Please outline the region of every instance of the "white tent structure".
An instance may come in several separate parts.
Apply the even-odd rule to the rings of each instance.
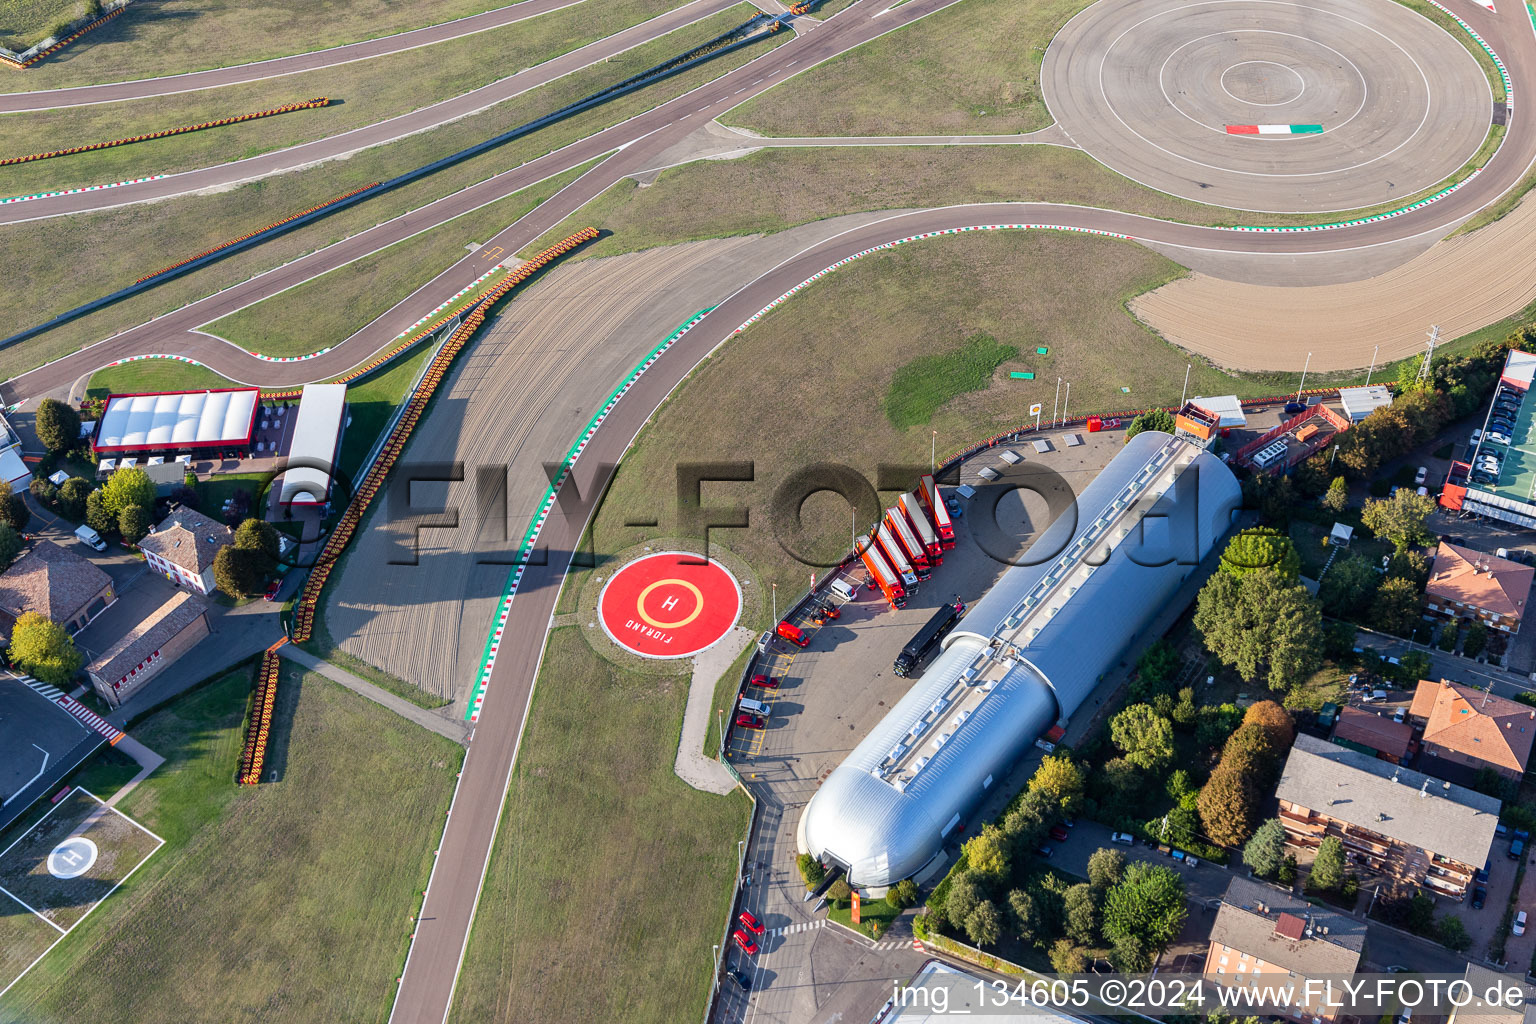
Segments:
[[[99,423],[93,446],[96,452],[109,454],[150,453],[175,453],[199,449],[229,447],[248,448],[252,437],[259,395],[258,388],[189,392],[176,392],[110,396]]]
[[[331,486],[331,477],[342,431],[347,387],[343,384],[310,384],[303,388],[288,457],[288,469],[284,472],[279,501],[288,505],[320,505],[326,502]]]

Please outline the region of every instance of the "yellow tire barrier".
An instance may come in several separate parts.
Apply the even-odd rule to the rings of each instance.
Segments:
[[[278,650],[288,642],[286,638],[267,648],[258,672],[255,692],[237,779],[239,785],[254,785],[260,781],[275,705],[278,684],[279,666]]]
[[[58,150],[0,159],[0,166],[8,166],[71,155],[162,138],[278,115],[299,110],[326,107],[332,102],[327,96],[288,104],[275,108],[126,138]]]
[[[122,14],[126,7],[120,7],[89,23],[70,35],[25,61],[19,62],[9,57],[0,57],[0,61],[15,69],[24,69],[44,59],[89,32]]]

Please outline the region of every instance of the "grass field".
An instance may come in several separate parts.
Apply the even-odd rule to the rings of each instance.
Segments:
[[[941,355],[921,356],[895,369],[886,393],[885,408],[887,419],[898,430],[929,422],[936,411],[961,394],[983,390],[992,383],[998,367],[1017,356],[1019,351],[1015,346],[1001,344],[989,334],[977,333],[965,339],[960,348]]]
[[[342,473],[355,482],[359,481],[362,462],[385,428],[424,364],[436,349],[435,342],[426,341],[379,371],[348,387],[347,398],[351,420],[343,436],[338,465]]]
[[[702,364],[659,410],[622,465],[593,526],[594,547],[601,555],[679,534],[670,502],[657,501],[658,481],[672,479],[678,461],[753,460],[756,480],[720,486],[714,503],[748,506],[754,524],[748,530],[714,530],[711,539],[755,567],[760,583],[779,582],[781,595],[801,592],[808,567],[783,549],[774,531],[772,495],[790,472],[825,458],[827,439],[835,436],[838,458],[871,479],[879,463],[928,465],[934,429],[939,455],[1023,423],[1031,401],[1052,405],[1058,375],[1072,383],[1071,408],[1077,415],[1178,402],[1189,357],[1142,328],[1123,309],[1128,298],[1179,275],[1176,265],[1129,242],[1041,232],[998,232],[946,236],[867,256],[822,279],[773,311]],[[921,359],[958,358],[968,338],[983,332],[1022,353],[990,376],[985,388],[956,395],[933,412],[930,422],[898,430],[885,415],[885,399],[898,368]],[[834,494],[820,494],[807,501],[802,515],[808,552],[824,563],[836,561],[849,547],[847,504]],[[1269,394],[1295,387],[1295,377],[1235,376],[1200,363],[1191,370],[1190,394]],[[1005,370],[1033,370],[1038,380],[1011,380]],[[658,519],[655,529],[624,527],[626,520]]]
[[[91,7],[83,0],[0,0],[0,46],[15,52],[21,52],[55,34],[55,30],[85,16]]]
[[[576,626],[552,631],[455,996],[453,1018],[479,1022],[672,1024],[701,1018],[709,987],[712,949],[727,916],[738,841],[745,836],[750,804],[738,791],[724,798],[692,790],[672,773],[689,677],[626,672],[595,655]]]
[[[146,359],[100,369],[91,375],[86,391],[88,396],[103,398],[111,394],[148,391],[185,390],[239,386],[205,366],[169,359]]]
[[[38,323],[58,312],[132,282],[140,276],[371,181],[384,179],[479,141],[622,78],[742,22],[751,9],[744,5],[471,118],[336,162],[214,194],[0,228],[0,264],[12,271],[7,291],[0,298],[0,313],[15,325]],[[0,355],[0,378],[6,378],[215,291],[583,137],[687,91],[787,40],[787,32],[778,35],[413,183],[47,333]]]
[[[287,666],[279,696],[278,723],[269,757],[281,780],[248,789],[233,785],[249,688],[248,668],[196,691],[133,726],[135,736],[169,760],[122,801],[121,810],[168,840],[164,847],[0,1002],[0,1021],[46,1024],[92,1020],[313,1022],[385,1020],[411,931],[407,915],[417,912],[463,750],[321,678]]]
[[[1039,76],[1045,48],[1060,26],[1086,5],[1086,0],[1035,0],[1029,4],[1007,0],[965,0],[803,72],[724,115],[720,120],[773,136],[919,135],[932,134],[1014,134],[1046,127],[1053,119],[1041,96]],[[836,96],[836,103],[818,100]]]
[[[370,124],[473,90],[657,15],[672,6],[669,0],[586,0],[581,4],[524,22],[476,35],[469,41],[449,42],[385,57],[255,83],[149,99],[0,116],[5,157],[60,148],[116,139],[267,109],[301,99],[324,96],[341,101],[325,108],[300,111],[255,121],[77,155],[0,168],[0,196],[28,194],[41,190],[90,185],[159,173],[173,173],[284,148]]]
[[[253,4],[234,0],[201,0],[194,6],[153,3],[139,3],[119,17],[70,45],[66,50],[24,72],[0,78],[0,91],[40,90],[100,82],[111,82],[219,67],[330,47],[439,23],[502,6],[494,0],[328,0],[322,11],[301,0],[265,0]],[[0,14],[13,26],[11,9],[61,9],[74,6],[59,0],[6,0]]]
[[[206,325],[202,329],[251,351],[274,356],[300,356],[339,344],[465,256],[468,241],[481,241],[522,216],[585,172],[590,163],[557,176]]]

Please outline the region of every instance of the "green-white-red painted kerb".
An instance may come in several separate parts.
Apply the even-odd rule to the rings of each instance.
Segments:
[[[20,203],[35,200],[85,193],[157,180],[167,177],[164,173],[145,177],[125,180],[104,184],[59,190],[13,197],[0,198],[0,205]]]

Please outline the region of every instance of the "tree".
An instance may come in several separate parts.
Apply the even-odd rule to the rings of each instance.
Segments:
[[[1386,499],[1367,500],[1362,511],[1362,521],[1375,535],[1392,541],[1399,552],[1416,545],[1426,543],[1431,537],[1423,524],[1436,509],[1436,501],[1427,495],[1418,495],[1412,488],[1402,487]]]
[[[951,878],[949,893],[944,903],[945,915],[950,925],[957,931],[965,929],[967,919],[983,898],[979,887],[967,872]]]
[[[1081,802],[1086,779],[1083,771],[1066,755],[1052,755],[1044,758],[1028,783],[1028,791],[1043,793],[1059,805],[1062,814],[1069,816],[1076,814]]]
[[[1119,712],[1111,721],[1111,738],[1115,745],[1124,752],[1127,761],[1148,771],[1156,771],[1171,761],[1174,753],[1171,721],[1158,715],[1148,704],[1134,704]]]
[[[1127,442],[1138,433],[1148,430],[1154,430],[1172,434],[1175,429],[1174,417],[1171,412],[1163,409],[1154,409],[1139,414],[1133,418],[1127,426],[1125,438]]]
[[[1161,949],[1178,934],[1186,915],[1184,881],[1169,868],[1138,861],[1127,866],[1121,881],[1106,892],[1102,910],[1103,930],[1106,937],[1117,943],[1126,939],[1138,939],[1153,949]]]
[[[1330,483],[1324,496],[1321,500],[1321,504],[1324,509],[1336,515],[1340,514],[1348,507],[1349,501],[1348,486],[1343,476],[1336,476]]]
[[[972,910],[965,920],[965,932],[975,946],[986,946],[995,945],[1001,937],[1002,917],[992,900],[981,900]]]
[[[35,499],[45,506],[56,506],[58,499],[58,488],[50,481],[43,477],[36,477],[29,482],[28,488]]]
[[[1070,939],[1060,938],[1049,949],[1049,959],[1054,970],[1060,975],[1083,974],[1088,972],[1091,962],[1087,951],[1073,944]]]
[[[1266,474],[1257,474],[1248,478],[1243,484],[1244,507],[1257,509],[1264,520],[1283,527],[1289,520],[1295,500],[1294,488],[1289,478],[1273,476]]]
[[[1288,887],[1294,885],[1298,872],[1298,865],[1294,855],[1288,853],[1283,860],[1277,872],[1277,881]]]
[[[73,640],[62,626],[35,612],[24,612],[16,619],[12,631],[9,652],[10,660],[27,673],[41,681],[57,687],[67,687],[84,661],[83,655],[76,648]]]
[[[1260,825],[1243,849],[1243,861],[1259,877],[1269,877],[1278,871],[1285,854],[1286,834],[1280,820],[1271,818]]]
[[[249,596],[261,591],[265,577],[261,564],[261,553],[251,550],[227,546],[219,549],[214,558],[214,576],[217,586],[232,596]]]
[[[1034,942],[1040,926],[1039,912],[1033,897],[1024,889],[1012,889],[1006,897],[1009,910],[1009,926],[1016,937],[1021,941],[1027,943]]]
[[[885,898],[886,902],[894,909],[899,912],[912,906],[917,902],[918,894],[918,889],[913,879],[905,879],[888,889]]]
[[[233,542],[235,547],[260,552],[265,566],[264,574],[270,573],[275,565],[280,553],[280,548],[278,532],[269,522],[255,518],[248,518],[239,525],[234,534]]]
[[[155,498],[155,485],[144,470],[134,467],[117,468],[108,478],[101,488],[103,505],[115,520],[125,507],[136,506],[144,511],[147,518],[152,515]]]
[[[963,847],[970,872],[985,884],[1000,881],[1008,876],[1010,855],[1010,837],[996,825],[988,824],[978,833],[964,843]]]
[[[1367,560],[1355,554],[1336,559],[1320,581],[1318,596],[1327,614],[1339,617],[1351,617],[1359,614],[1368,606],[1382,580],[1381,576]]]
[[[92,485],[85,478],[71,477],[59,487],[59,509],[69,519],[79,520],[85,516],[87,496],[92,492]]]
[[[1224,764],[1216,769],[1200,793],[1198,807],[1201,822],[1205,832],[1214,842],[1228,846],[1235,846],[1246,842],[1253,833],[1259,800],[1252,778]]]
[[[813,890],[820,886],[824,878],[824,869],[818,860],[812,855],[808,853],[798,855],[797,862],[798,868],[808,890]]]
[[[199,497],[196,488],[185,484],[180,484],[171,489],[169,498],[171,502],[182,507],[194,510],[198,509]]]
[[[1087,874],[1090,884],[1094,889],[1102,892],[1119,882],[1123,875],[1127,859],[1121,851],[1109,848],[1100,848],[1090,855],[1087,865]]]
[[[1294,740],[1295,726],[1291,715],[1277,702],[1272,700],[1258,701],[1249,707],[1243,716],[1243,725],[1259,725],[1266,731],[1276,752],[1282,752],[1288,749]]]
[[[1440,634],[1436,646],[1443,652],[1453,652],[1456,646],[1460,629],[1458,620],[1452,619],[1442,625]]]
[[[110,537],[117,529],[117,515],[109,510],[104,499],[102,490],[98,488],[89,492],[85,502],[85,523],[104,537]]]
[[[1177,650],[1165,640],[1159,639],[1149,646],[1138,660],[1136,678],[1131,685],[1132,697],[1139,701],[1148,699],[1157,693],[1166,692],[1182,664]]]
[[[1096,943],[1098,930],[1096,917],[1095,896],[1092,887],[1085,882],[1069,889],[1064,897],[1065,929],[1067,936],[1082,945],[1091,947]]]
[[[1486,645],[1488,634],[1487,627],[1481,622],[1474,620],[1469,625],[1462,641],[1462,651],[1465,656],[1475,658],[1483,651]]]
[[[36,414],[35,429],[39,439],[50,452],[59,453],[72,449],[80,443],[81,420],[78,413],[72,406],[51,398],[46,398],[40,403]]]
[[[1208,650],[1250,683],[1265,678],[1272,689],[1285,690],[1309,676],[1321,662],[1323,633],[1319,606],[1301,585],[1291,583],[1273,570],[1259,570],[1238,576],[1222,572],[1215,573],[1200,591],[1194,622]]]
[[[1345,853],[1341,842],[1336,836],[1326,836],[1320,843],[1316,853],[1309,878],[1309,883],[1312,888],[1327,891],[1337,890],[1343,884],[1345,869]]]
[[[1372,602],[1370,618],[1373,626],[1385,632],[1401,636],[1409,635],[1420,615],[1418,590],[1407,580],[1400,578],[1384,579]]]
[[[841,905],[851,900],[852,894],[852,888],[844,877],[839,876],[828,888],[825,895],[834,904]]]
[[[1224,744],[1220,766],[1233,768],[1267,782],[1284,750],[1276,744],[1274,734],[1259,723],[1248,723],[1239,727]]]
[[[1441,944],[1458,953],[1466,950],[1471,944],[1471,938],[1463,922],[1457,917],[1448,914],[1440,917],[1436,923],[1436,928]]]
[[[148,532],[149,526],[148,517],[141,507],[134,505],[129,505],[121,510],[118,519],[118,527],[124,541],[136,545]]]
[[[0,523],[0,568],[7,566],[20,552],[23,546],[22,538],[13,527],[6,523]]]
[[[19,533],[24,531],[30,519],[30,511],[21,495],[15,493],[8,482],[0,481],[0,521],[8,523]]]
[[[1390,578],[1401,578],[1407,580],[1417,589],[1423,589],[1428,579],[1431,567],[1429,560],[1423,552],[1413,549],[1394,553],[1389,560],[1386,576]]]
[[[1140,973],[1149,969],[1153,958],[1145,941],[1134,935],[1125,935],[1115,940],[1109,952],[1108,958],[1115,971],[1123,973]]]
[[[1272,569],[1288,580],[1293,582],[1299,577],[1300,559],[1290,539],[1273,528],[1257,527],[1239,532],[1229,541],[1221,556],[1220,567],[1222,571],[1241,576],[1262,569]]]

